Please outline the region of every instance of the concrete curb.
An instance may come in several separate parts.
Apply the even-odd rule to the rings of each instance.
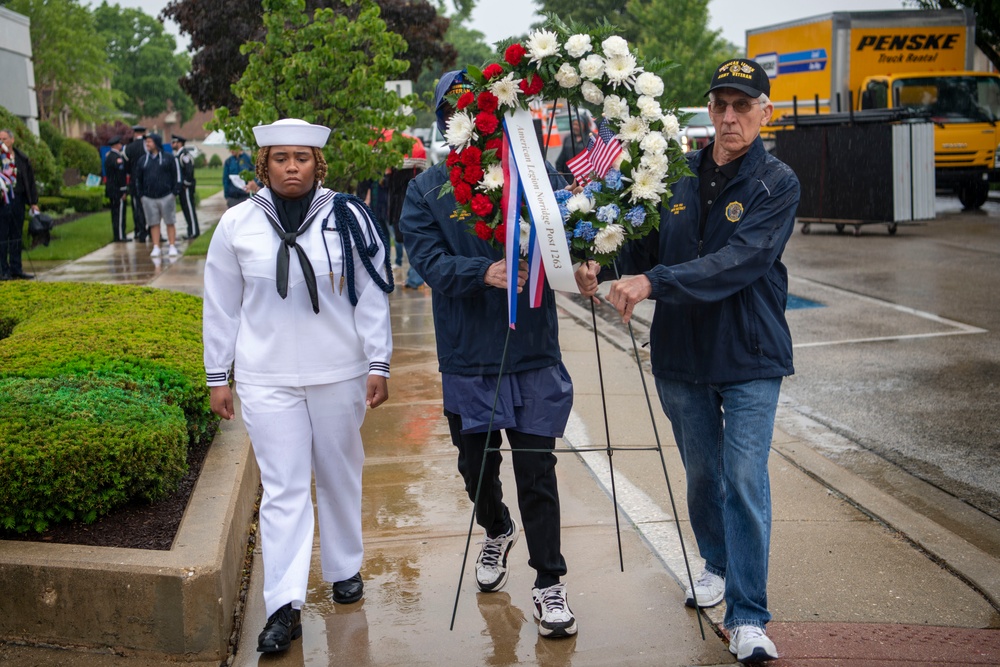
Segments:
[[[0,584],[7,613],[0,614],[0,639],[19,643],[111,649],[116,653],[137,653],[173,661],[222,661],[227,657],[247,544],[248,527],[253,514],[260,476],[240,417],[223,423],[209,450],[171,550],[161,551],[8,541],[0,543]]]

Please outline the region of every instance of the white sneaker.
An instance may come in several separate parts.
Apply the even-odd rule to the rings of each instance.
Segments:
[[[693,584],[697,597],[698,608],[706,608],[716,606],[724,599],[725,589],[725,579],[704,569]],[[690,586],[685,589],[685,606],[695,608],[695,599]]]
[[[778,655],[774,644],[767,636],[763,628],[750,625],[742,625],[735,628],[731,633],[729,648],[730,652],[734,654],[740,662],[749,663],[754,663],[777,659]]]
[[[576,634],[577,626],[575,618],[569,607],[566,599],[565,584],[560,583],[546,588],[532,588],[532,594],[535,608],[534,613],[534,618],[539,621],[538,630],[540,635],[544,637],[564,637]]]
[[[160,247],[158,245],[154,246],[150,254],[150,257],[158,257],[161,255],[161,251]]]
[[[507,560],[509,552],[516,542],[520,531],[515,521],[511,518],[511,530],[507,535],[494,538],[486,536],[482,542],[483,546],[476,563],[476,576],[479,589],[484,592],[490,592],[498,590],[506,583],[508,576]]]
[[[178,255],[178,251],[175,245],[170,245],[168,251],[168,256],[172,257],[176,257]]]

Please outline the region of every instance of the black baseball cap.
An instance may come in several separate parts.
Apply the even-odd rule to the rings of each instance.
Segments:
[[[757,62],[749,59],[733,59],[725,62],[716,69],[709,89],[705,95],[720,88],[732,88],[755,98],[763,94],[770,95],[770,80],[767,74]]]

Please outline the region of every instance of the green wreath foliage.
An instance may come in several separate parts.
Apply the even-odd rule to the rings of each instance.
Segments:
[[[133,498],[154,500],[171,491],[184,472],[187,444],[208,437],[217,422],[210,411],[202,361],[201,300],[193,296],[142,287],[91,284],[0,282],[0,435],[0,525],[6,529],[43,531],[51,522],[71,519],[91,521]]]

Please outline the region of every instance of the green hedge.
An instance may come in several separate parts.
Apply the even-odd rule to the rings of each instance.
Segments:
[[[107,200],[105,196],[103,187],[88,188],[85,186],[79,187],[63,188],[61,194],[61,198],[67,199],[69,204],[76,212],[96,212],[102,210],[105,206]]]
[[[99,151],[91,144],[80,139],[67,138],[62,141],[59,160],[62,169],[76,169],[82,179],[86,179],[87,175],[92,174],[101,175],[102,167]]]
[[[0,381],[8,382],[0,388],[0,406],[0,457],[0,525],[17,531],[43,530],[49,522],[72,518],[90,521],[132,498],[154,499],[176,486],[178,454],[183,462],[187,443],[207,438],[217,421],[210,412],[202,362],[200,298],[145,287],[13,281],[0,283]],[[75,468],[59,478],[66,461],[72,461]],[[94,502],[79,504],[92,496]]]
[[[186,471],[187,430],[183,413],[178,407],[167,404],[159,393],[146,393],[124,389],[111,380],[84,376],[65,376],[57,378],[29,379],[16,378],[0,379],[0,475],[6,481],[0,488],[0,524],[7,530],[42,532],[53,522],[78,519],[88,523],[135,498],[152,502],[172,492]]]
[[[39,207],[42,212],[50,212],[61,213],[66,209],[70,207],[70,203],[68,199],[60,196],[39,196]]]

